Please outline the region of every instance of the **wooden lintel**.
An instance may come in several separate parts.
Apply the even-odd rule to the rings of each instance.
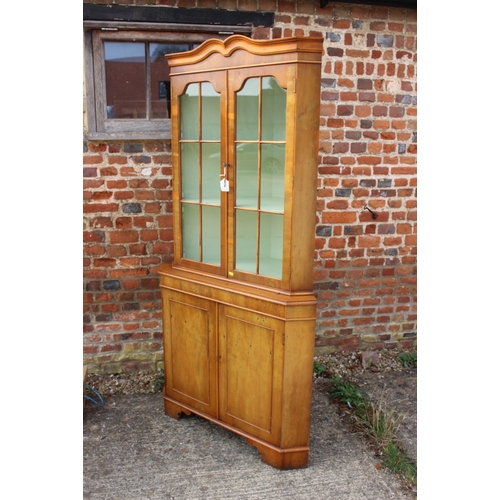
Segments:
[[[150,6],[141,6],[88,4],[84,3],[83,8],[83,20],[118,21],[161,23],[207,24],[212,25],[247,25],[267,27],[273,26],[275,14],[271,12],[243,11],[234,11],[218,9],[184,8],[177,8]]]

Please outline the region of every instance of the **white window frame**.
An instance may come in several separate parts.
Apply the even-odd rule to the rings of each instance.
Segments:
[[[106,115],[105,81],[104,71],[103,42],[108,40],[121,41],[142,41],[172,43],[187,43],[198,44],[210,38],[224,39],[233,34],[240,34],[251,36],[252,30],[251,26],[197,25],[133,22],[118,22],[84,21],[84,46],[85,78],[84,93],[86,117],[84,128],[84,134],[88,140],[171,139],[171,122],[169,118],[161,119],[108,119]]]

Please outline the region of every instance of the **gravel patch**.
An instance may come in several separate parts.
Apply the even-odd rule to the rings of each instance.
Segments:
[[[390,372],[402,372],[406,370],[398,359],[399,350],[384,350],[371,352],[363,351],[346,351],[325,355],[315,356],[314,361],[324,366],[325,370],[322,374],[315,373],[314,378],[330,378],[334,376],[339,376],[345,380],[356,382],[366,373],[377,373],[381,375]],[[139,394],[148,394],[161,392],[164,382],[164,373],[162,369],[158,371],[139,371],[111,374],[102,374],[92,373],[88,375],[87,384],[105,398],[116,395]]]
[[[320,374],[315,373],[315,377],[323,377],[330,378],[334,376],[340,376],[343,380],[355,381],[366,373],[375,373],[402,372],[407,370],[397,358],[401,351],[395,349],[393,350],[369,351],[344,351],[326,355],[314,356],[314,362],[322,364],[325,368],[325,372]],[[406,352],[417,352],[414,350]]]
[[[106,398],[117,395],[142,394],[149,394],[161,392],[164,384],[164,373],[162,369],[157,371],[136,371],[124,373],[110,374],[102,374],[92,373],[88,375],[87,384],[104,398]]]

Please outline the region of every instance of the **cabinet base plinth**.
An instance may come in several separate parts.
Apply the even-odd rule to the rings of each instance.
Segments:
[[[279,470],[288,470],[308,467],[309,447],[300,447],[288,449],[282,449],[276,446],[254,437],[243,431],[218,419],[191,408],[183,404],[180,404],[169,398],[165,393],[164,387],[163,394],[165,413],[178,421],[181,413],[188,415],[192,413],[241,436],[245,438],[248,444],[257,448],[261,455],[261,461]]]
[[[192,413],[191,412],[185,408],[168,399],[164,398],[164,405],[165,413],[179,421],[180,416],[181,412],[188,416]]]
[[[266,445],[265,443],[255,441],[251,438],[246,438],[247,443],[256,447],[261,454],[261,461],[279,470],[288,470],[308,467],[309,449],[307,448],[302,448],[287,450],[278,449],[273,446]]]

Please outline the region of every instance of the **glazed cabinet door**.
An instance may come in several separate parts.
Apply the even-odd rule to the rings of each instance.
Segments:
[[[219,419],[250,434],[275,444],[279,443],[282,400],[283,346],[284,322],[252,311],[221,305],[219,313],[219,341],[220,357],[219,388],[220,410]]]
[[[172,142],[173,165],[174,169],[173,197],[175,260],[184,266],[217,275],[226,275],[226,192],[222,191],[221,183],[226,153],[226,120],[224,115],[225,97],[225,80],[223,72],[214,72],[187,78],[172,79],[173,104],[172,109],[172,134],[177,140]]]
[[[285,237],[290,218],[288,214],[291,194],[291,183],[285,180],[293,178],[293,167],[287,160],[287,144],[293,144],[293,130],[287,132],[287,109],[294,104],[288,96],[289,79],[295,74],[285,66],[266,68],[254,68],[248,72],[234,71],[229,73],[229,114],[236,119],[228,126],[229,142],[228,151],[232,166],[231,170],[233,190],[229,193],[230,221],[228,228],[229,241],[233,242],[228,251],[228,272],[237,279],[279,288],[286,288],[289,264]]]
[[[184,403],[195,409],[212,416],[217,417],[217,344],[216,303],[202,298],[169,290],[164,292],[163,299],[164,317],[164,334],[166,395],[180,403]]]

